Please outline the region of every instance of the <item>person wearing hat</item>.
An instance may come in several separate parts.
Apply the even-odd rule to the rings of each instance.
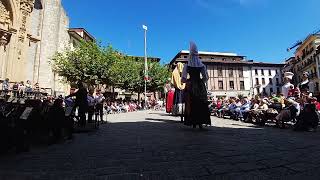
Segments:
[[[309,79],[309,74],[308,72],[304,72],[302,78],[302,82],[299,84],[299,88],[300,90],[303,95],[309,95],[307,96],[312,97],[312,95],[314,92],[314,86],[313,82],[310,82]]]
[[[288,98],[288,94],[290,89],[291,86],[292,88],[293,84],[291,84],[291,81],[294,75],[293,73],[289,72],[285,72],[284,75],[284,79],[285,83],[282,87],[282,92],[285,98]]]

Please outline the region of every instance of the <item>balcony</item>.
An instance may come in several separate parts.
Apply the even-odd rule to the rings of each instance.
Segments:
[[[297,70],[300,71],[304,70],[305,69],[311,65],[316,63],[316,58],[314,57],[312,57],[307,60],[301,63],[301,65],[298,65],[298,66]]]
[[[317,75],[317,73],[313,73],[309,75],[309,79],[314,79],[318,78]]]
[[[302,59],[306,58],[307,56],[311,54],[314,50],[314,48],[313,46],[310,50],[304,51],[302,55]]]

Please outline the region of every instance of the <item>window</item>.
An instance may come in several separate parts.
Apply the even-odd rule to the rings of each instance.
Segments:
[[[239,77],[243,77],[243,68],[239,68],[238,73],[239,73]]]
[[[280,88],[278,86],[277,88],[277,94],[281,93],[280,92]]]
[[[256,78],[256,85],[259,85],[259,80],[260,79]]]
[[[277,85],[281,84],[279,82],[279,78],[276,78],[276,85]]]
[[[263,93],[265,96],[266,92],[266,88],[263,88]]]
[[[187,56],[184,56],[184,58],[187,58]]]
[[[219,90],[223,90],[223,81],[218,81],[218,86]]]
[[[276,74],[278,74],[278,70],[276,70]]]
[[[230,87],[230,89],[232,89],[233,91],[234,87],[234,81],[230,81],[229,83]]]
[[[272,79],[273,78],[269,78],[269,84],[273,85],[271,84],[273,84]]]
[[[214,60],[214,57],[211,57],[211,60]]]
[[[220,66],[218,69],[218,76],[223,76],[222,68]]]
[[[259,87],[257,88],[256,89],[258,95],[260,92],[260,88]]]
[[[199,57],[199,59],[202,59],[202,57]]]
[[[233,69],[231,67],[229,70],[229,77],[233,77]]]
[[[265,70],[261,69],[261,75],[264,75],[264,71]]]
[[[224,58],[221,60],[226,61],[226,59]]]
[[[244,83],[244,81],[240,81],[240,90],[245,90]]]
[[[273,88],[270,88],[270,94],[273,93]]]
[[[265,78],[262,78],[262,85],[265,85]]]
[[[255,75],[258,75],[258,71],[259,70],[255,69]]]
[[[269,68],[269,72],[268,70],[269,74],[269,76],[273,75],[271,74],[271,70]]]

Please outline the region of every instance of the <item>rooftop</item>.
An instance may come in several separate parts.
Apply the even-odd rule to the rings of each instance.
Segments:
[[[199,53],[198,51],[199,55],[209,55],[224,56],[239,57],[236,53],[229,53],[215,52],[199,51]],[[179,52],[182,54],[183,53],[189,54],[191,52],[188,50],[183,50]],[[240,57],[244,57],[246,56],[242,56]]]
[[[71,32],[82,31],[94,41],[95,41],[94,35],[93,37],[85,28],[69,28],[69,30],[67,31]]]
[[[160,62],[161,58],[157,57],[147,57],[147,59],[152,60],[156,62]],[[143,56],[139,56],[127,55],[130,57],[142,59],[146,58]]]
[[[300,50],[302,48],[300,47],[304,47],[306,42],[308,42],[309,39],[314,38],[320,38],[320,31],[317,31],[317,32],[309,34],[303,41],[302,44],[297,47],[296,52]]]
[[[235,53],[230,53],[216,52],[200,51],[198,51],[198,54],[201,55],[206,55],[227,57],[239,57],[244,59],[247,56],[241,56]],[[180,57],[182,53],[183,54],[188,54],[191,52],[188,50],[181,50],[170,62],[170,64],[174,63],[174,61]]]

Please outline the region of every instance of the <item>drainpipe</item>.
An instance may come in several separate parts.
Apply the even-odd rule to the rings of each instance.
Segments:
[[[250,94],[252,89],[252,95],[254,98],[254,93],[253,80],[252,66],[251,64],[250,67],[250,77],[251,85],[250,92]]]
[[[43,12],[42,12],[41,27],[41,35],[40,40],[41,38],[40,44],[38,61],[37,76],[37,81],[39,84],[40,69],[41,60],[42,48],[42,43],[43,31],[44,23],[45,11],[46,7],[45,9],[45,5],[44,1],[40,1],[42,2]]]

